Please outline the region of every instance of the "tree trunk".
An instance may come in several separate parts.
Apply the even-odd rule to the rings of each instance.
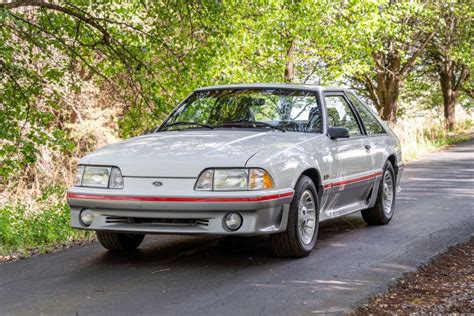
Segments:
[[[413,69],[417,60],[433,37],[436,32],[430,32],[409,58],[403,64],[400,51],[400,45],[393,39],[384,42],[384,50],[374,52],[372,56],[375,64],[375,79],[368,75],[363,76],[363,81],[369,96],[377,107],[382,119],[396,124],[398,105],[398,100],[402,83],[405,78]],[[407,45],[411,45],[409,42]]]
[[[291,83],[293,82],[295,77],[294,64],[294,40],[292,40],[289,47],[287,51],[286,62],[285,70],[284,74],[285,82]]]
[[[463,90],[465,82],[470,78],[470,69],[463,61],[454,59],[452,53],[453,47],[457,45],[456,39],[459,35],[457,28],[457,24],[458,22],[452,12],[447,12],[444,17],[445,27],[444,32],[439,35],[443,36],[435,42],[439,44],[435,48],[435,52],[434,57],[437,64],[436,68],[438,73],[443,97],[443,101],[445,126],[448,130],[452,130],[456,125],[455,108],[457,98],[461,90]]]
[[[399,86],[398,85],[389,87],[388,91],[386,92],[381,104],[381,108],[380,113],[382,119],[391,123],[396,123],[397,117],[398,104],[399,92]]]
[[[444,37],[445,43],[445,47],[441,48],[441,54],[439,54],[439,60],[440,64],[438,69],[440,82],[443,98],[444,115],[445,123],[445,128],[449,130],[453,130],[455,123],[455,109],[456,95],[455,68],[456,66],[450,55],[452,44],[452,37],[455,31],[456,22],[453,16],[449,11],[444,17],[444,19],[446,26]]]
[[[452,130],[454,127],[456,122],[455,115],[455,106],[457,94],[457,91],[454,90],[454,78],[453,67],[450,62],[447,62],[442,68],[439,74],[443,97],[444,113],[444,117],[447,130]]]
[[[373,93],[376,100],[374,101],[382,119],[391,123],[395,123],[397,118],[398,100],[400,93],[401,82],[399,75],[401,63],[400,57],[394,53],[389,53],[385,55],[381,53],[377,53],[374,57],[376,64],[376,85]]]
[[[401,84],[399,80],[395,79],[387,80],[386,76],[381,76],[376,80],[377,84],[376,86],[368,76],[363,82],[365,87],[368,92],[368,97],[371,99],[383,120],[395,123],[397,118],[398,100],[400,92],[400,88]]]

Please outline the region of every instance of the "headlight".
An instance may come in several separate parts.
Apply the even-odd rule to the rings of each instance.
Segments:
[[[246,190],[248,186],[248,169],[224,169],[220,170],[218,169],[214,171],[214,181],[213,190]]]
[[[267,171],[259,168],[236,168],[234,169],[208,169],[202,172],[195,185],[195,190],[202,191],[234,191],[257,190],[262,190],[274,188],[274,183]]]
[[[79,166],[74,179],[74,185],[77,186],[104,188],[123,189],[123,178],[120,170],[116,167],[89,166],[83,166]]]
[[[111,167],[96,167],[86,166],[83,173],[82,182],[82,186],[94,187],[107,188],[109,179],[110,171]]]

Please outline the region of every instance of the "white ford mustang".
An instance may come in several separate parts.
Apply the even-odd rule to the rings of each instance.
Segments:
[[[72,227],[96,231],[99,242],[106,248],[112,250],[128,250],[138,248],[146,234],[190,234],[249,235],[270,234],[275,252],[280,256],[297,257],[307,256],[314,247],[317,238],[319,222],[361,210],[364,220],[371,225],[387,224],[392,218],[403,166],[399,142],[391,130],[351,92],[345,89],[283,84],[250,84],[207,87],[196,90],[173,111],[163,124],[151,133],[104,147],[81,159],[73,185],[68,192],[68,202],[71,207]]]

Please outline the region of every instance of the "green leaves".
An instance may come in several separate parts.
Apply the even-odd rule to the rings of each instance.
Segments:
[[[0,137],[1,176],[5,177],[35,161],[38,146],[46,145],[69,153],[72,148],[68,128],[77,118],[67,99],[81,94],[84,87],[90,84],[110,93],[121,106],[117,119],[121,137],[137,135],[159,124],[176,104],[197,87],[218,84],[250,82],[282,82],[290,68],[294,68],[294,81],[321,84],[349,84],[365,93],[383,113],[395,119],[397,112],[397,101],[406,79],[420,67],[420,55],[430,34],[442,27],[442,13],[452,7],[455,15],[467,19],[461,26],[465,29],[449,50],[452,58],[472,67],[472,24],[472,7],[464,1],[428,5],[414,1],[354,0],[328,3],[322,0],[280,1],[156,1],[151,5],[141,1],[91,1],[75,0],[50,2],[24,10],[12,4],[0,4]]]
[[[50,249],[59,244],[67,244],[77,240],[86,239],[90,234],[86,232],[72,229],[69,224],[70,218],[70,211],[69,207],[66,203],[62,202],[62,198],[65,194],[65,188],[61,187],[48,187],[44,191],[37,199],[36,204],[41,205],[41,209],[37,209],[33,212],[29,211],[27,206],[21,203],[13,205],[2,205],[0,208],[0,256],[19,252],[26,253],[32,249],[36,249],[42,252]]]

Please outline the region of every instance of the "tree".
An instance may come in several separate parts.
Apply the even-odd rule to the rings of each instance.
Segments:
[[[455,114],[455,107],[459,94],[465,89],[471,74],[473,64],[472,51],[473,46],[472,37],[474,34],[474,11],[470,2],[461,0],[459,1],[443,1],[434,4],[432,8],[437,14],[437,31],[432,42],[428,48],[425,60],[429,67],[429,72],[437,74],[443,97],[444,116],[447,130],[453,129],[456,121]]]
[[[223,10],[230,32],[226,32],[226,37],[223,41],[224,45],[219,53],[220,57],[217,68],[221,67],[220,73],[225,74],[229,82],[293,82],[302,82],[308,74],[308,56],[307,51],[313,39],[318,34],[323,26],[322,19],[328,14],[325,1],[304,0],[300,1],[273,0],[269,1],[246,4],[241,1],[223,1]],[[224,79],[221,74],[219,80]]]
[[[329,67],[332,77],[339,76],[350,81],[351,85],[365,95],[373,102],[383,119],[393,123],[397,120],[398,101],[403,82],[414,69],[421,55],[434,36],[434,31],[428,21],[428,17],[423,5],[415,2],[411,2],[387,0],[377,1],[356,1],[342,2],[341,6],[333,8],[332,14],[335,18],[328,23],[324,40],[325,46],[317,51],[319,56]],[[317,43],[322,44],[320,39]]]
[[[78,0],[72,1],[14,0],[0,5],[0,101],[2,109],[0,116],[0,141],[1,176],[8,178],[13,170],[21,170],[35,161],[39,145],[47,144],[58,150],[72,148],[64,124],[76,116],[64,101],[61,87],[72,86],[80,93],[84,81],[92,80],[98,85],[111,91],[122,107],[119,123],[121,137],[137,135],[159,123],[174,105],[196,87],[219,83],[283,81],[285,77],[290,82],[294,76],[292,50],[293,43],[302,36],[299,19],[295,19],[310,1],[295,4],[279,0],[271,1],[264,5],[246,6],[239,1],[214,2],[186,1],[157,1],[150,5],[142,1],[85,2]]]
[[[69,119],[67,103],[62,102],[61,86],[71,86],[80,92],[82,80],[92,80],[99,85],[112,90],[123,106],[120,123],[122,136],[135,135],[156,124],[164,118],[169,108],[198,85],[211,81],[207,65],[216,55],[221,43],[217,39],[220,35],[219,29],[222,6],[217,2],[203,7],[200,2],[176,1],[155,2],[152,7],[141,1],[116,1],[110,2],[66,1],[17,0],[0,4],[0,139],[0,176],[7,180],[13,170],[21,170],[35,161],[38,146],[45,144],[65,150],[72,147],[63,124]]]

